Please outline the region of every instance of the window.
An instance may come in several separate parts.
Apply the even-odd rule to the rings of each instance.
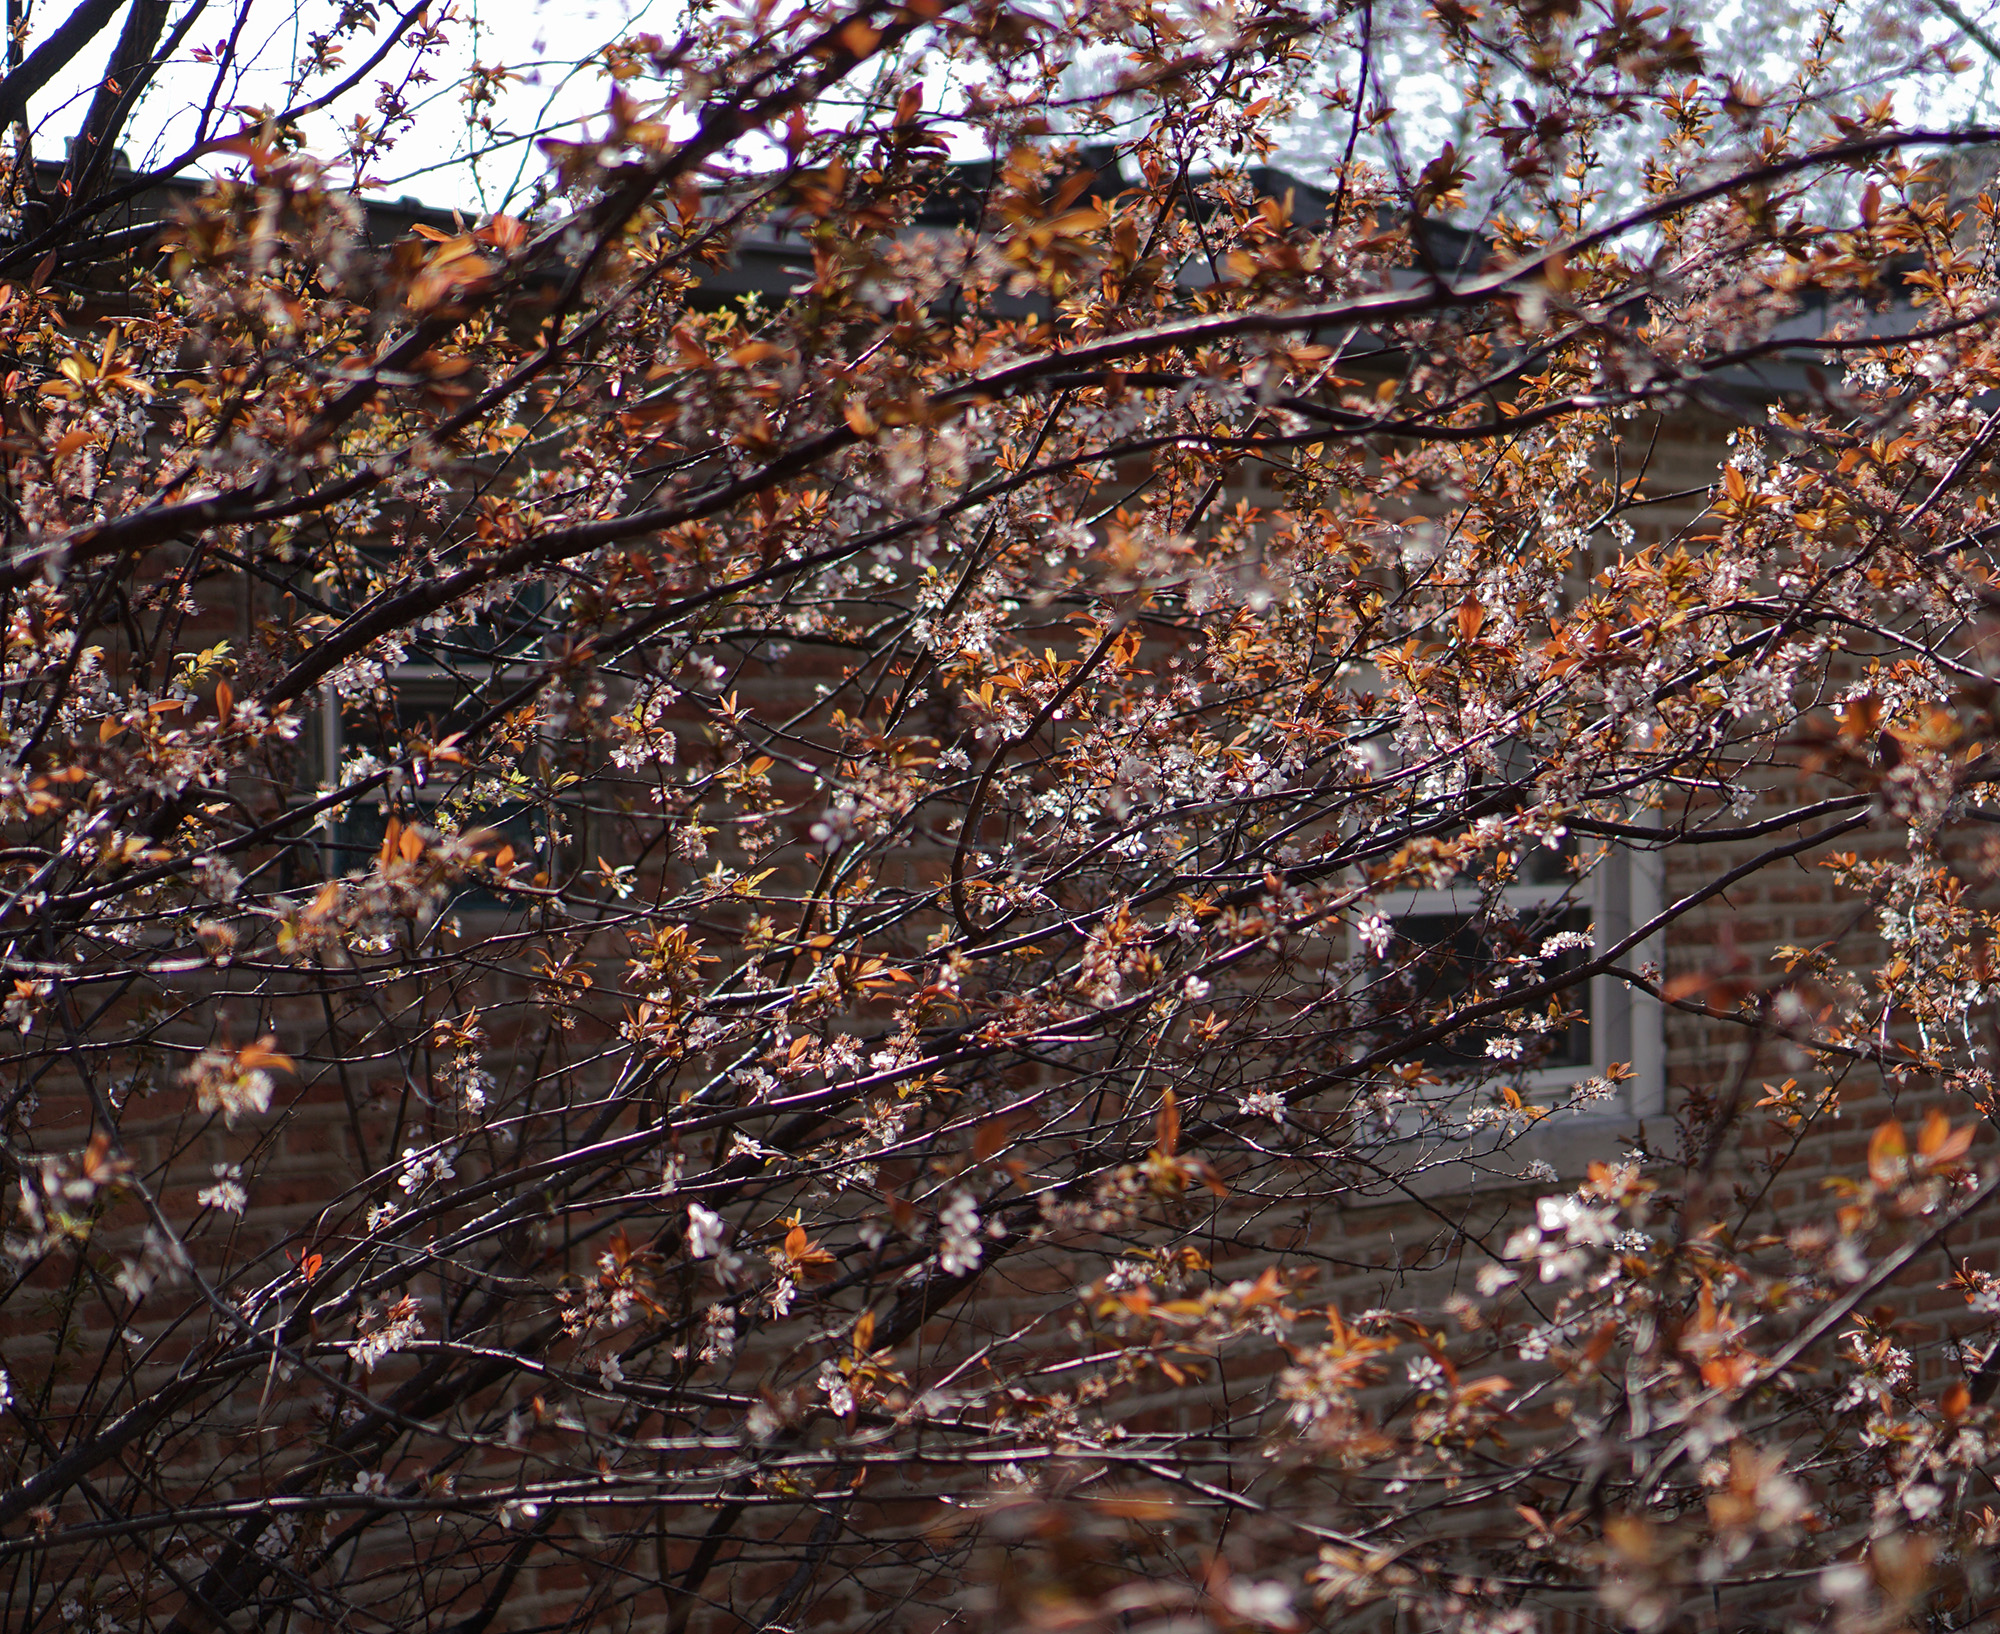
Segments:
[[[1480,921],[1457,909],[1400,913],[1392,921],[1395,939],[1388,953],[1394,972],[1385,979],[1377,1009],[1412,1028],[1474,993],[1574,969],[1582,963],[1589,940],[1591,913],[1558,900],[1530,900]],[[1440,1071],[1484,1069],[1495,1060],[1521,1060],[1537,1072],[1572,1072],[1592,1065],[1592,1043],[1587,995],[1566,995],[1538,1008],[1543,1030],[1525,1033],[1494,1025],[1469,1027],[1424,1049],[1424,1064]],[[1554,957],[1538,957],[1543,948],[1555,946]]]
[[[1401,892],[1378,898],[1375,910],[1388,920],[1389,939],[1381,948],[1381,973],[1370,993],[1374,1030],[1378,1039],[1431,1024],[1476,992],[1488,995],[1577,968],[1658,913],[1657,858],[1629,844],[1582,841],[1589,866],[1577,877],[1578,840],[1571,836],[1560,850],[1541,848],[1525,860],[1514,883],[1486,894],[1470,888]],[[1664,1100],[1658,1004],[1612,975],[1598,975],[1583,985],[1482,1025],[1470,1026],[1424,1050],[1421,1060],[1451,1090],[1476,1077],[1514,1086],[1528,1103],[1554,1104],[1586,1079],[1606,1074],[1614,1062],[1634,1069],[1616,1096],[1588,1107],[1593,1118],[1625,1121],[1659,1112]],[[1659,956],[1651,942],[1630,950],[1620,963],[1633,969]]]
[[[566,847],[543,803],[528,790],[507,788],[495,778],[449,762],[434,762],[416,767],[414,774],[348,806],[327,832],[324,871],[329,877],[364,870],[381,845],[390,815],[462,832],[475,829],[496,830],[530,868],[555,870]],[[399,666],[385,677],[391,704],[378,695],[346,704],[330,698],[324,708],[321,727],[323,776],[331,788],[388,763],[412,741],[438,743],[461,731],[521,680],[520,668],[495,663],[470,672],[419,664]],[[462,911],[502,907],[500,897],[476,884],[465,883],[449,904]]]

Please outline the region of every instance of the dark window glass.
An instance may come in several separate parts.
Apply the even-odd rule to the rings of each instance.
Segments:
[[[1395,968],[1378,990],[1377,1018],[1387,1039],[1434,1024],[1443,1014],[1473,999],[1496,996],[1493,984],[1503,977],[1522,988],[1585,963],[1589,947],[1568,948],[1548,959],[1537,958],[1548,939],[1561,933],[1587,935],[1591,916],[1581,908],[1555,903],[1525,910],[1511,922],[1482,922],[1464,914],[1424,913],[1401,916],[1393,921],[1396,936],[1388,957]],[[1469,1026],[1423,1049],[1419,1058],[1431,1068],[1466,1070],[1473,1067],[1586,1068],[1592,1063],[1588,985],[1582,983],[1558,995],[1562,1012],[1579,1011],[1578,1018],[1549,1032],[1510,1032],[1493,1026]],[[1517,1039],[1521,1052],[1515,1059],[1496,1059],[1487,1053],[1490,1039]],[[1535,1014],[1548,1014],[1550,1001],[1546,996],[1531,1006]]]
[[[424,767],[422,785],[406,781],[395,797],[393,808],[385,810],[378,794],[351,804],[333,826],[326,847],[328,872],[342,875],[366,869],[380,849],[391,814],[405,822],[430,823],[438,807],[451,803],[460,831],[489,830],[499,833],[529,870],[550,866],[548,848],[538,851],[535,842],[545,831],[545,816],[534,801],[502,801],[467,807],[460,798],[473,775],[464,767],[446,762]],[[482,693],[458,689],[447,676],[403,679],[393,683],[396,696],[392,717],[400,744],[417,738],[434,744],[451,736],[480,715],[510,680],[493,676]],[[380,701],[370,700],[343,716],[340,739],[341,758],[366,750],[387,761],[398,747],[384,738],[390,712]],[[475,882],[465,882],[452,894],[449,907],[479,911],[505,906],[504,899]]]

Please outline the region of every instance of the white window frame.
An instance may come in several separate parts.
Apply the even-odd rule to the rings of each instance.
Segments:
[[[1423,1193],[1465,1189],[1468,1163],[1486,1183],[1513,1183],[1537,1159],[1567,1178],[1581,1175],[1590,1162],[1620,1160],[1644,1120],[1659,1117],[1667,1107],[1662,1007],[1656,998],[1607,973],[1588,982],[1590,1063],[1495,1073],[1491,1081],[1514,1085],[1530,1105],[1560,1105],[1564,1092],[1622,1062],[1633,1070],[1613,1097],[1586,1106],[1554,1112],[1517,1134],[1475,1135],[1436,1149],[1413,1189]],[[1662,899],[1660,854],[1655,849],[1616,840],[1580,835],[1581,845],[1603,849],[1583,878],[1502,887],[1497,900],[1518,913],[1562,902],[1590,916],[1594,958],[1658,916]],[[1472,887],[1385,893],[1370,908],[1391,922],[1428,915],[1469,918],[1493,897]],[[1661,963],[1657,933],[1628,950],[1619,963],[1632,970]],[[1633,823],[1650,827],[1648,814],[1638,813]]]

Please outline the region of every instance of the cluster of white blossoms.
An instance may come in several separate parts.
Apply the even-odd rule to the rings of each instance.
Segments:
[[[414,1296],[406,1296],[384,1309],[365,1311],[360,1321],[361,1333],[347,1348],[350,1356],[364,1371],[372,1373],[380,1362],[422,1336],[424,1329],[418,1304]]]

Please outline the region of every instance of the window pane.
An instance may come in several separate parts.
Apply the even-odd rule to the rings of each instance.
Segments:
[[[397,760],[415,742],[437,743],[475,720],[511,682],[507,674],[490,672],[461,678],[444,674],[398,676],[391,682],[393,705],[376,696],[357,701],[341,712],[335,749],[340,762],[365,753],[385,762]],[[545,814],[533,800],[470,800],[478,776],[464,766],[436,761],[424,766],[422,781],[405,781],[393,802],[393,814],[405,822],[432,823],[441,808],[449,808],[457,831],[488,830],[497,832],[523,862],[554,869]],[[332,825],[324,847],[329,874],[365,871],[380,848],[391,813],[377,795],[353,803]],[[449,907],[486,911],[504,906],[506,900],[476,883],[463,883],[451,894]]]
[[[1587,940],[1544,959],[1538,957],[1550,938],[1567,933],[1565,940],[1587,938],[1591,927],[1588,911],[1554,902],[1543,909],[1529,909],[1510,922],[1484,921],[1462,914],[1415,914],[1397,918],[1390,959],[1399,968],[1381,983],[1377,1014],[1391,1035],[1425,1028],[1473,997],[1495,997],[1497,982],[1523,987],[1584,963],[1588,952]],[[1468,1027],[1424,1049],[1419,1058],[1432,1068],[1461,1070],[1498,1063],[1521,1068],[1588,1068],[1592,1061],[1587,983],[1559,995],[1561,1010],[1585,1012],[1572,1022],[1543,1031],[1515,1031],[1492,1025]],[[1545,998],[1532,1007],[1531,1015],[1547,1017],[1550,1002]],[[1501,1039],[1497,1054],[1488,1046]]]

